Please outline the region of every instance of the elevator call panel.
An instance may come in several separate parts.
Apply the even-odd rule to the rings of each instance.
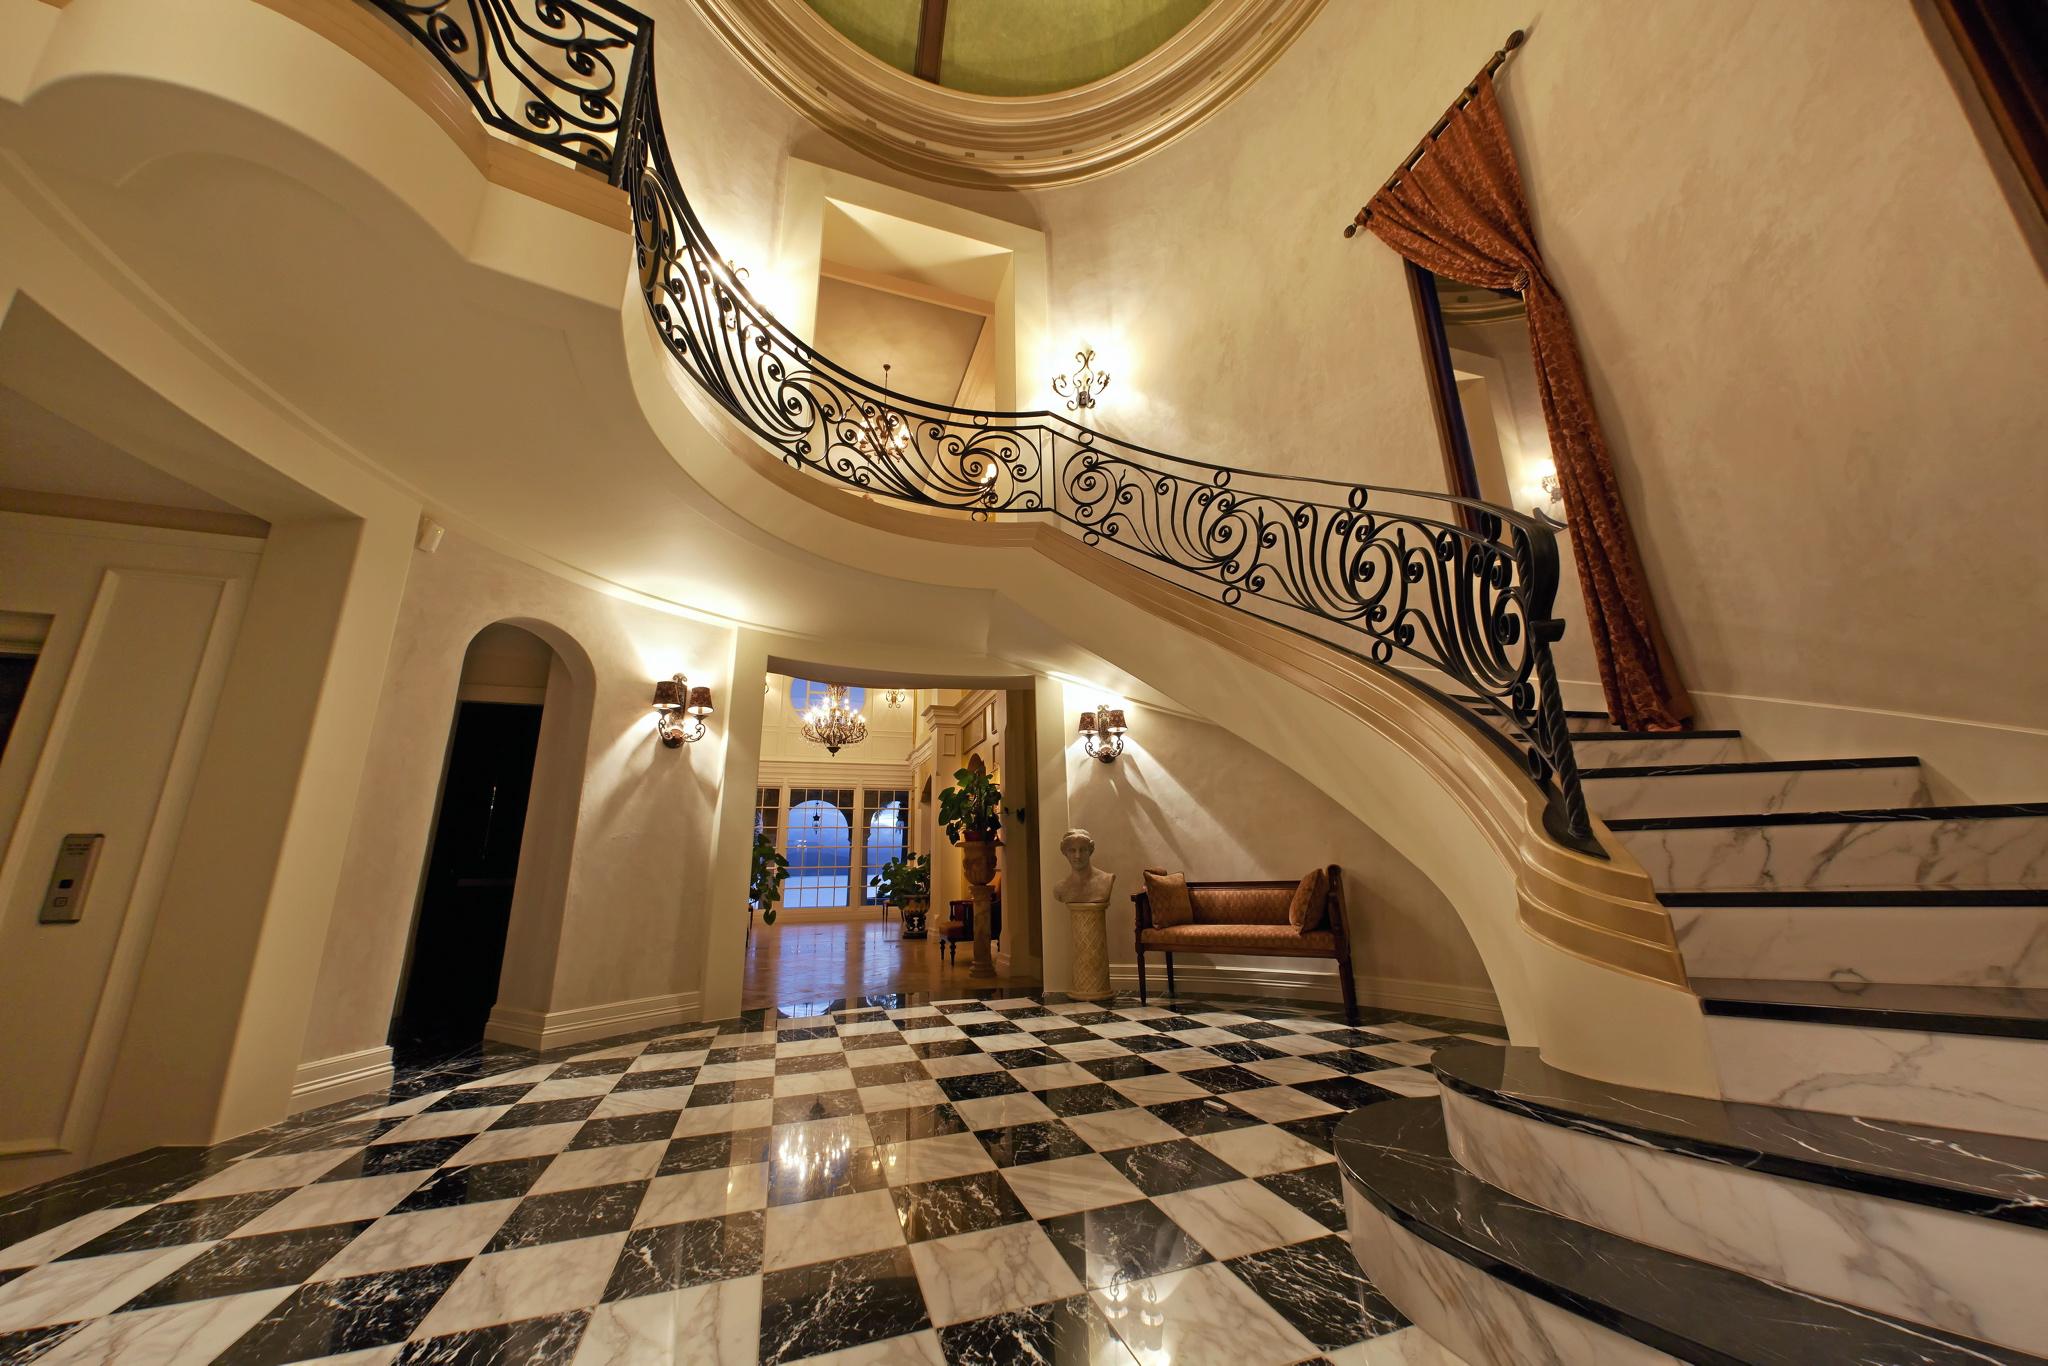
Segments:
[[[84,902],[105,835],[96,833],[66,834],[62,839],[39,917],[40,923],[53,924],[75,923],[81,918]]]

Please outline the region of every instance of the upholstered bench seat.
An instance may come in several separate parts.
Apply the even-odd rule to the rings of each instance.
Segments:
[[[1147,998],[1146,955],[1154,951],[1165,954],[1169,994],[1174,992],[1174,956],[1176,952],[1334,959],[1347,1018],[1356,1022],[1356,995],[1344,918],[1341,869],[1333,864],[1324,869],[1324,902],[1321,915],[1308,917],[1309,930],[1297,930],[1290,917],[1290,907],[1301,881],[1190,882],[1185,885],[1191,920],[1170,926],[1155,926],[1150,896],[1144,890],[1133,895],[1140,998]]]

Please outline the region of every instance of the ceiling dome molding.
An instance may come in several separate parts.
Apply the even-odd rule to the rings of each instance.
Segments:
[[[990,96],[949,89],[902,72],[856,46],[801,0],[697,0],[700,11],[735,54],[789,104],[820,126],[888,164],[929,179],[963,185],[1057,186],[1103,175],[1161,147],[1197,126],[1270,65],[1319,12],[1325,0],[1215,0],[1172,38],[1123,69],[1096,81],[1064,91],[1028,96]]]

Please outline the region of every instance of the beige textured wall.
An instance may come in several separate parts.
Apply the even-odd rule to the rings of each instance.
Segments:
[[[1403,1006],[1493,1018],[1492,995],[1478,952],[1444,895],[1380,837],[1303,779],[1223,727],[1151,709],[1130,709],[1126,753],[1110,765],[1088,756],[1069,732],[1058,737],[1065,746],[1068,819],[1098,840],[1096,864],[1117,873],[1117,885],[1107,921],[1111,966],[1120,984],[1135,971],[1133,893],[1142,889],[1142,870],[1149,865],[1184,871],[1191,881],[1294,878],[1329,862],[1342,865],[1356,976],[1364,999],[1395,999]],[[1177,954],[1181,985],[1251,994],[1301,994],[1336,1000],[1335,964],[1310,960]],[[1068,686],[1066,711],[1077,716],[1094,696]],[[1163,961],[1154,956],[1148,966],[1154,986],[1164,987]]]
[[[723,670],[732,648],[729,630],[580,588],[449,533],[437,554],[416,554],[396,633],[303,1055],[309,1062],[382,1045],[402,967],[465,650],[479,629],[508,619],[569,644],[569,667],[590,698],[587,740],[580,768],[560,780],[580,784],[573,836],[534,847],[567,861],[557,953],[551,963],[530,964],[529,945],[508,945],[507,959],[528,1008],[558,1011],[695,991],[702,964],[704,883],[726,726],[723,714],[713,716],[707,740],[672,751],[658,745],[649,704],[654,679],[680,670],[711,687],[722,714],[731,694]],[[550,798],[538,773],[532,803],[541,808]],[[532,871],[522,849],[521,880]]]

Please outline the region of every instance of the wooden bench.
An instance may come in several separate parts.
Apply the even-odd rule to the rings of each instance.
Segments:
[[[1141,1003],[1147,1000],[1146,954],[1159,951],[1165,955],[1169,995],[1174,993],[1174,956],[1176,952],[1330,959],[1336,961],[1347,1021],[1356,1025],[1357,1007],[1349,941],[1344,921],[1341,868],[1328,865],[1325,918],[1316,930],[1297,932],[1289,921],[1289,905],[1300,880],[1234,881],[1187,884],[1194,917],[1192,923],[1163,928],[1154,926],[1148,894],[1142,890],[1133,896],[1136,918],[1136,949]]]

